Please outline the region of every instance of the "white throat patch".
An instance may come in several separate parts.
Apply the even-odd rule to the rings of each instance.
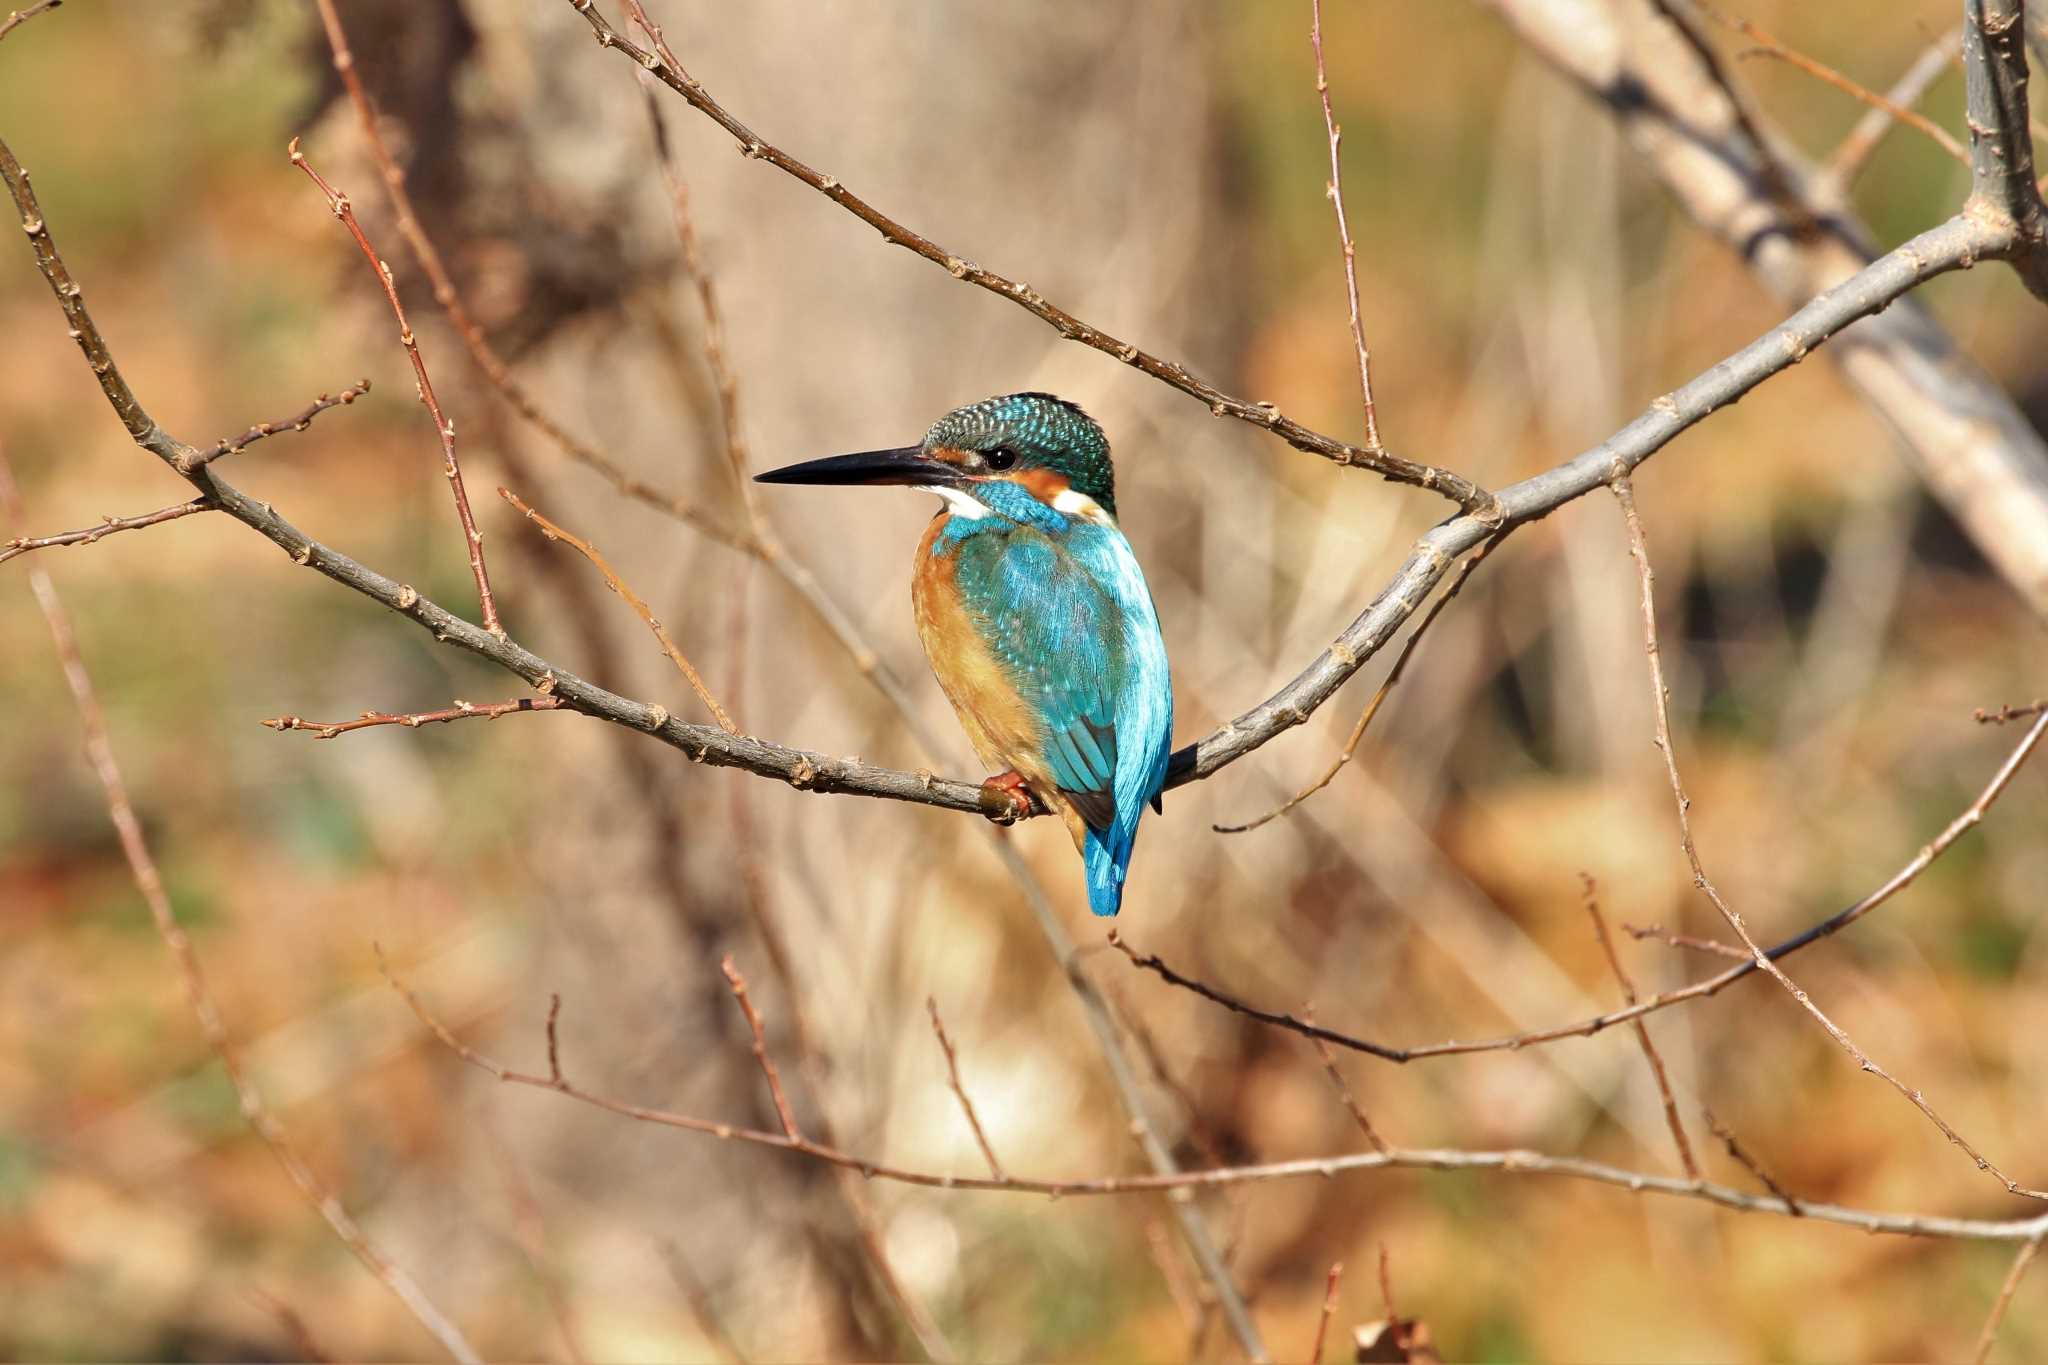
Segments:
[[[1098,524],[1113,525],[1113,520],[1101,505],[1088,496],[1070,487],[1059,490],[1050,504],[1053,509],[1066,515],[1079,517]]]
[[[982,519],[993,515],[990,509],[966,492],[958,488],[940,485],[920,486],[921,490],[940,496],[955,515],[971,520]]]

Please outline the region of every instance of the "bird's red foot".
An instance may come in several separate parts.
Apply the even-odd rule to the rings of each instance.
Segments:
[[[982,789],[1000,794],[1009,804],[1009,814],[989,817],[999,823],[1008,824],[1043,813],[1044,808],[1031,793],[1020,774],[1013,770],[984,780]]]

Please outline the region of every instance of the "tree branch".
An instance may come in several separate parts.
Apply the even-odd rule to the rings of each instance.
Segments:
[[[16,537],[0,543],[0,563],[37,549],[80,544],[93,544],[107,535],[149,527],[197,513],[214,509],[214,504],[203,496],[192,500],[128,518],[104,517],[100,525],[38,538]]]
[[[1487,491],[1452,471],[1417,463],[1341,441],[1303,426],[1268,403],[1250,402],[1224,393],[1192,374],[1183,364],[1162,360],[1079,319],[1022,282],[1012,280],[958,256],[877,209],[838,182],[762,139],[709,95],[700,82],[617,32],[597,9],[593,0],[568,0],[590,25],[598,45],[626,55],[737,139],[741,155],[767,163],[823,195],[876,230],[886,240],[946,269],[952,276],[1001,296],[1041,319],[1065,337],[1113,357],[1152,378],[1205,403],[1216,417],[1231,417],[1264,428],[1296,448],[1342,465],[1367,469],[1389,480],[1441,493],[1468,512],[1487,512],[1493,504]]]

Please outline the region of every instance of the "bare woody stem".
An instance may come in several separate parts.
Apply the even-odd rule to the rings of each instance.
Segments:
[[[250,444],[287,431],[301,432],[307,430],[316,416],[333,407],[350,405],[370,390],[372,381],[366,378],[334,395],[323,393],[299,413],[279,421],[258,423],[236,437],[223,439],[205,450],[196,452],[194,456],[180,472],[189,474],[191,469],[225,456],[238,454]]]
[[[1314,55],[1315,83],[1327,135],[1330,175],[1324,190],[1333,207],[1342,250],[1350,324],[1360,382],[1366,450],[1383,452],[1377,422],[1370,375],[1370,355],[1362,327],[1356,268],[1356,248],[1348,226],[1342,188],[1340,148],[1342,133],[1334,118],[1326,71],[1322,32],[1322,0],[1311,0],[1310,44]]]
[[[1742,942],[1756,966],[1771,976],[1863,1070],[1884,1080],[1915,1106],[1956,1146],[2015,1195],[2048,1200],[2048,1191],[2025,1188],[1995,1165],[1943,1118],[1918,1089],[1909,1087],[1871,1057],[1790,978],[1754,937],[1743,915],[1720,894],[1705,870],[1690,827],[1690,806],[1676,761],[1669,722],[1668,691],[1664,678],[1658,641],[1654,597],[1654,576],[1630,481],[1621,477],[1611,487],[1623,514],[1632,555],[1638,568],[1643,624],[1656,727],[1655,742],[1661,751],[1676,807],[1680,847],[1696,885]]]
[[[1643,1020],[1638,1017],[1631,1025],[1652,1075],[1659,1095],[1665,1118],[1683,1169],[1689,1177],[1698,1178],[1701,1173],[1679,1113],[1662,1057],[1655,1045]],[[1635,1005],[1639,998],[1633,981],[1620,958],[1599,905],[1596,882],[1591,875],[1582,873],[1583,901],[1599,944],[1627,1004]]]
[[[609,589],[622,598],[654,635],[665,657],[669,659],[714,717],[720,729],[730,735],[737,735],[737,728],[724,708],[711,693],[696,668],[680,650],[663,624],[653,615],[651,607],[622,579],[592,543],[566,530],[531,507],[510,491],[501,487],[498,491],[501,497],[537,526],[548,540],[566,543],[583,555],[600,573]]]
[[[1384,1169],[1496,1172],[1564,1177],[1646,1193],[1703,1201],[1732,1210],[1785,1215],[1785,1203],[1777,1196],[1759,1196],[1707,1181],[1653,1175],[1603,1163],[1524,1150],[1474,1151],[1457,1149],[1391,1148],[1384,1152],[1357,1152],[1248,1165],[1081,1179],[996,1178],[952,1174],[891,1165],[784,1132],[772,1132],[634,1104],[590,1091],[559,1074],[543,1075],[507,1067],[465,1043],[385,966],[384,974],[429,1032],[458,1057],[506,1084],[552,1091],[584,1104],[638,1121],[793,1154],[860,1173],[863,1177],[932,1188],[1063,1197],[1097,1197],[1223,1187],[1290,1179],[1330,1179],[1348,1173]],[[2048,1213],[2025,1219],[1997,1220],[1878,1212],[1822,1203],[1802,1204],[1802,1216],[1871,1233],[2016,1243],[2048,1234]]]
[[[69,617],[50,579],[40,566],[30,566],[29,583],[44,616],[84,733],[84,744],[133,881],[172,960],[203,1040],[218,1060],[236,1094],[241,1114],[275,1157],[293,1185],[349,1251],[394,1294],[453,1358],[467,1365],[478,1365],[481,1359],[457,1326],[432,1302],[408,1272],[383,1253],[314,1172],[256,1088],[228,1031],[195,949],[178,920],[115,755],[105,717]],[[0,454],[0,519],[19,521],[21,504],[9,465]]]
[[[294,138],[289,145],[290,162],[303,170],[324,195],[334,216],[345,225],[376,275],[397,320],[400,342],[407,354],[416,377],[418,397],[432,419],[443,450],[444,468],[464,536],[468,559],[476,583],[484,629],[495,637],[504,638],[484,559],[482,538],[471,511],[457,457],[453,424],[447,420],[437,400],[413,332],[409,324],[391,272],[357,222],[349,198],[326,181],[298,149],[299,139]],[[193,463],[203,466],[204,458]]]
[[[458,699],[452,707],[441,710],[399,714],[366,711],[354,720],[339,722],[311,721],[293,714],[265,719],[258,723],[278,731],[306,731],[321,739],[331,739],[343,734],[367,728],[394,726],[411,728],[466,719],[492,720],[515,712],[534,712],[566,709],[560,699],[549,696],[519,698],[495,703],[475,704]]]
[[[105,517],[98,526],[34,538],[16,537],[0,543],[0,563],[38,549],[82,544],[90,545],[111,534],[150,527],[200,512],[214,510],[214,504],[203,497],[128,518]]]
[[[333,0],[316,0],[335,70],[353,104],[363,134],[393,208],[400,233],[430,283],[437,303],[447,314],[475,365],[517,414],[575,461],[595,471],[623,495],[675,517],[726,545],[748,549],[745,538],[691,500],[655,488],[627,473],[620,465],[555,422],[519,383],[468,311],[442,258],[420,223],[405,185],[405,178],[382,135],[374,109],[365,90]]]
[[[1309,429],[1267,403],[1252,402],[1226,394],[1192,374],[1184,365],[1154,356],[1075,317],[1026,284],[995,273],[957,255],[878,210],[833,177],[820,172],[759,137],[710,96],[698,80],[617,32],[589,0],[568,0],[589,24],[600,47],[623,53],[732,135],[743,156],[765,162],[823,195],[876,230],[886,240],[946,269],[952,276],[1007,299],[1053,327],[1062,336],[1113,357],[1152,378],[1205,403],[1216,417],[1231,417],[1268,430],[1296,448],[1343,465],[1367,469],[1387,479],[1439,492],[1467,511],[1493,515],[1491,494],[1459,474],[1347,443]]]
[[[927,996],[927,1007],[933,1031],[944,1056],[948,1074],[949,1085],[956,1097],[993,1177],[1000,1179],[1004,1177],[1004,1172],[960,1078],[956,1051],[946,1032],[934,997]]]

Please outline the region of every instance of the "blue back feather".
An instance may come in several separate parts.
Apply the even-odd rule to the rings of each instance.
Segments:
[[[973,491],[997,516],[949,518],[933,545],[933,554],[956,554],[955,581],[978,632],[1044,728],[1039,758],[1088,823],[1083,847],[1091,909],[1100,916],[1117,914],[1139,820],[1163,785],[1171,742],[1172,699],[1168,664],[1151,596],[1127,540],[1113,524],[1057,512],[1014,483],[990,480]]]

